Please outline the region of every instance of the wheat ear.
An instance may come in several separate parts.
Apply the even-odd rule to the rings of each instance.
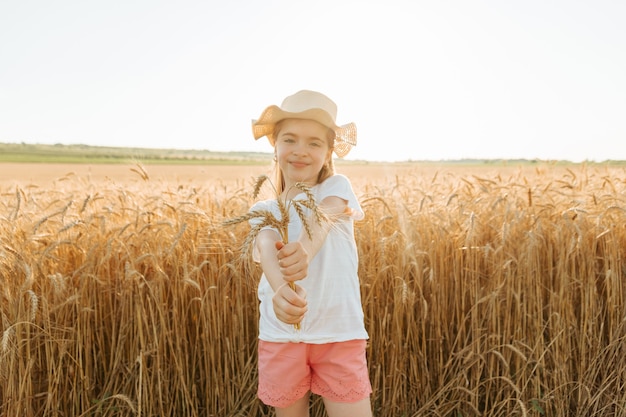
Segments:
[[[281,199],[276,188],[272,184],[267,175],[262,175],[257,178],[254,187],[253,194],[253,198],[257,198],[264,183],[270,183],[274,190],[280,214],[280,220],[275,217],[269,210],[255,210],[240,216],[227,220],[222,223],[225,226],[230,226],[255,219],[260,219],[261,221],[251,229],[243,243],[242,256],[250,256],[250,250],[256,238],[262,229],[269,226],[278,230],[282,240],[285,244],[289,243],[288,228],[290,217],[290,207],[294,207],[296,213],[302,222],[304,229],[311,240],[313,232],[310,223],[310,219],[306,213],[305,208],[311,211],[316,222],[320,225],[328,219],[319,208],[316,202],[315,197],[309,186],[303,183],[296,183],[293,187],[301,191],[305,194],[306,198],[301,200],[291,200]],[[294,282],[287,283],[291,289],[295,291],[296,287]],[[295,323],[294,328],[300,331],[300,323]]]

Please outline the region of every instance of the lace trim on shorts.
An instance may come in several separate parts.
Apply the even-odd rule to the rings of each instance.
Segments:
[[[355,402],[367,398],[372,392],[371,384],[369,379],[343,380],[337,381],[336,385],[332,388],[320,383],[321,381],[314,379],[311,385],[311,390],[312,392],[335,402]]]
[[[276,385],[265,383],[262,388],[260,385],[257,394],[259,399],[266,405],[279,408],[285,408],[304,396],[309,390],[309,385],[307,380],[304,383],[286,392],[284,388]]]

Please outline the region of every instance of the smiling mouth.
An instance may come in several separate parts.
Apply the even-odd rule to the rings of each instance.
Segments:
[[[295,162],[290,162],[291,165],[297,168],[302,168],[308,166],[306,165],[309,165],[304,162],[303,162],[293,161]]]

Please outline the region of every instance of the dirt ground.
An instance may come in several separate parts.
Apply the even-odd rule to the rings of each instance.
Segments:
[[[34,186],[45,187],[62,181],[73,180],[79,180],[91,183],[109,182],[118,183],[141,180],[143,175],[147,175],[150,180],[187,183],[219,180],[228,181],[257,176],[267,171],[267,167],[260,166],[176,165],[150,165],[141,167],[130,164],[62,164],[40,163],[0,163],[0,188],[13,187],[17,185],[24,187]]]

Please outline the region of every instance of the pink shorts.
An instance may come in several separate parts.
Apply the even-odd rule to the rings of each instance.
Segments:
[[[309,391],[335,402],[356,402],[369,397],[372,391],[368,373],[365,349],[366,340],[354,340],[343,342],[323,344],[291,343],[276,343],[259,340],[258,355],[259,377],[258,397],[267,405],[280,408],[287,407],[302,397]]]

